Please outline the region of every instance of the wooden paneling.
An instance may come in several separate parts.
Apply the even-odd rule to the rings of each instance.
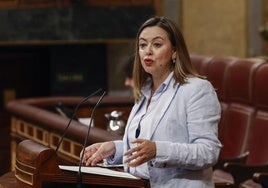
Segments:
[[[0,0],[0,9],[5,9],[28,8],[51,8],[55,7],[56,8],[63,7],[67,7],[71,6],[71,4],[70,0],[33,0]]]
[[[237,0],[234,4],[234,0],[225,0],[224,3],[222,1],[206,0],[199,1],[197,0],[182,0],[182,31],[183,33],[190,52],[193,53],[206,55],[227,56],[232,56],[243,57],[247,56],[248,43],[248,39],[247,26],[248,22],[247,13],[248,15],[247,2],[249,1],[241,0]]]
[[[0,107],[0,136],[1,140],[0,145],[0,167],[1,165],[0,171],[0,175],[1,175],[10,170],[10,144],[11,138],[9,132],[10,134],[10,127],[8,119],[9,119],[9,116],[5,110],[2,110]]]
[[[10,125],[12,145],[11,150],[11,169],[14,169],[16,151],[16,147],[19,142],[25,139],[30,139],[36,142],[55,149],[60,141],[61,137],[65,130],[66,126],[69,126],[64,138],[58,150],[59,157],[62,159],[62,162],[70,164],[77,164],[82,147],[81,147],[87,137],[88,127],[89,126],[74,120],[70,125],[70,119],[61,116],[53,110],[54,108],[55,101],[62,101],[63,106],[67,106],[71,105],[74,109],[74,105],[78,104],[83,99],[80,97],[47,97],[45,98],[34,98],[18,100],[14,100],[7,104],[7,109],[11,117]],[[76,114],[78,118],[83,117],[93,117],[94,121],[94,125],[90,130],[90,135],[88,138],[88,144],[105,141],[122,139],[122,136],[114,132],[110,132],[106,131],[107,120],[104,116],[105,113],[109,113],[114,110],[122,111],[125,116],[127,117],[133,105],[133,98],[123,97],[112,97],[106,96],[96,111],[95,116],[92,113],[92,109],[99,97],[94,97],[88,100],[89,104],[84,104],[84,107],[80,106],[79,110]]]
[[[12,8],[16,8],[18,5],[18,0],[0,0],[0,9],[4,9],[3,8],[7,9]]]
[[[74,5],[99,6],[154,6],[154,4],[158,4],[159,0],[82,0],[31,0],[0,0],[0,8],[4,9],[13,8],[57,8],[70,7]]]
[[[152,0],[85,0],[85,4],[87,5],[94,6],[143,6],[152,5],[154,1]]]
[[[38,0],[18,0],[17,8],[46,8],[69,7],[71,6],[71,1],[69,0]]]

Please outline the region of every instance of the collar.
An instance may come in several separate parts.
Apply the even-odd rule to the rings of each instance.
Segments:
[[[163,82],[156,90],[155,93],[160,93],[165,91],[171,82],[171,81],[173,77],[174,72],[172,71]],[[148,78],[148,79],[144,85],[141,90],[142,96],[143,94],[146,98],[150,97],[151,93],[152,78]]]

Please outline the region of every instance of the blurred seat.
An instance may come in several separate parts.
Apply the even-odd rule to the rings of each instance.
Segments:
[[[192,64],[193,64],[199,74],[203,76],[207,76],[207,71],[208,63],[209,65],[211,59],[213,58],[211,57],[202,55],[192,54],[190,56]]]
[[[245,164],[231,163],[225,163],[224,167],[227,171],[231,173],[234,180],[234,186],[239,187],[250,188],[261,187],[261,185],[253,181],[254,173],[259,172],[263,172],[268,173],[268,97],[268,89],[267,85],[268,81],[268,64],[266,63],[257,67],[256,71],[252,72],[253,77],[252,82],[252,100],[256,109],[253,119],[252,123],[252,127],[250,131],[249,144],[248,148],[250,152],[247,159]]]
[[[250,153],[245,164],[243,164],[228,162],[224,164],[224,168],[231,173],[234,180],[235,187],[242,187],[246,188],[253,187],[259,187],[252,179],[254,172],[268,172],[268,112],[258,111],[254,119],[253,127],[251,131],[251,135],[249,143],[250,143],[249,148]]]
[[[220,154],[218,163],[214,167],[213,178],[216,187],[229,187],[241,185],[239,179],[241,175],[237,173],[233,175],[229,169],[224,167],[224,164],[236,164],[243,165],[253,164],[257,162],[262,164],[265,162],[266,154],[262,154],[258,152],[262,147],[256,138],[266,140],[261,137],[266,134],[268,139],[265,126],[267,122],[268,115],[263,116],[263,113],[267,113],[268,107],[266,106],[268,99],[268,87],[264,86],[263,83],[268,83],[268,72],[266,66],[268,65],[266,61],[259,58],[246,58],[224,57],[208,57],[200,55],[191,55],[191,59],[199,74],[205,75],[214,87],[218,96],[222,110],[221,119],[218,128],[218,136],[223,146]],[[262,157],[258,159],[254,157],[256,152],[257,154]],[[247,183],[247,185],[254,183],[253,181]],[[262,126],[256,126],[256,124],[262,124]],[[260,147],[253,146],[259,144]],[[263,132],[262,136],[258,135]],[[262,119],[266,116],[266,120]]]
[[[221,115],[221,119],[218,126],[218,136],[221,142],[223,142],[224,134],[224,126],[226,123],[226,113],[228,109],[227,96],[227,94],[226,89],[227,91],[226,75],[230,67],[235,61],[236,58],[230,57],[213,57],[208,65],[206,71],[207,79],[211,82],[215,89],[221,105],[221,109],[222,111]]]
[[[227,172],[223,169],[223,164],[227,162],[233,162],[244,163],[248,155],[248,148],[249,136],[255,111],[255,106],[252,105],[252,81],[254,73],[261,63],[257,61],[246,59],[237,59],[228,64],[224,67],[228,67],[221,71],[225,72],[221,81],[225,84],[221,91],[221,95],[219,95],[219,99],[227,105],[226,109],[222,117],[224,119],[223,125],[219,124],[219,137],[221,140],[223,147],[221,151],[218,163],[214,167],[213,177],[216,184],[227,185],[233,184],[234,180],[232,176]],[[210,71],[217,70],[215,68]],[[212,74],[217,75],[217,72]],[[212,63],[209,65],[213,65]]]
[[[255,61],[242,60],[237,58],[231,57],[223,57],[225,58],[213,57],[210,62],[207,69],[207,78],[213,85],[216,90],[219,99],[221,104],[222,110],[221,120],[219,124],[219,138],[223,145],[220,156],[220,160],[225,159],[237,158],[239,156],[244,156],[247,150],[247,144],[248,134],[252,119],[253,114],[255,109],[250,105],[252,100],[250,92],[251,80],[250,74],[251,70],[255,65]],[[245,92],[241,93],[238,95],[236,91],[230,88],[231,84],[233,88],[243,85]],[[240,73],[245,79],[239,80],[241,79],[234,78],[234,75],[241,69],[240,65],[244,69],[242,73]]]
[[[211,58],[210,62],[207,67],[206,71],[207,79],[211,82],[215,89],[217,93],[218,99],[219,97],[220,102],[228,102],[227,90],[229,86],[229,84],[226,79],[228,75],[227,75],[230,70],[231,66],[236,62],[237,58],[231,57],[215,57]]]

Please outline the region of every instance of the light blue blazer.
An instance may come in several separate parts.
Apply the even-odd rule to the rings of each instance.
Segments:
[[[172,187],[207,188],[214,187],[212,180],[212,166],[217,162],[219,154],[221,148],[221,144],[217,137],[218,123],[220,119],[221,111],[220,105],[217,96],[213,87],[209,81],[197,78],[189,78],[187,83],[183,85],[177,84],[174,85],[174,79],[171,77],[171,81],[164,92],[159,99],[156,108],[159,109],[152,120],[145,138],[156,143],[156,154],[155,158],[147,162],[150,178],[151,187]],[[122,153],[130,149],[127,135],[125,134],[123,141],[116,141],[116,150],[115,161],[122,161]],[[134,105],[129,117],[125,133],[128,133],[129,124],[145,98],[142,98],[139,102]],[[125,165],[125,171],[128,171],[128,167]]]

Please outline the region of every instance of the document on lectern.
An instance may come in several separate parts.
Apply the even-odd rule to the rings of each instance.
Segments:
[[[139,178],[126,172],[121,172],[113,170],[107,168],[99,167],[83,167],[85,166],[81,167],[81,172],[86,173],[99,175],[110,176],[123,178],[138,179],[140,179]],[[79,168],[79,166],[73,166],[59,165],[59,168],[63,170],[78,172]]]

